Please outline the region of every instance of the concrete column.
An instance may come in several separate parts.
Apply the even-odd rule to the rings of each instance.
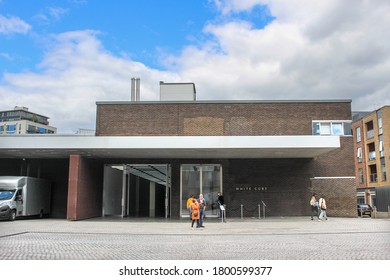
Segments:
[[[149,217],[155,217],[155,209],[156,191],[156,186],[155,182],[150,181],[149,204]]]

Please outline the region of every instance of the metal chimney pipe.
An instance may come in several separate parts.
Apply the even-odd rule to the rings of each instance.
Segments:
[[[140,101],[140,78],[136,78],[135,81],[135,87],[136,97],[136,101]]]
[[[135,78],[131,78],[131,101],[134,102],[135,100]]]

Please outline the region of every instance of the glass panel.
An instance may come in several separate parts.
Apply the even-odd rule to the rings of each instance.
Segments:
[[[312,125],[312,134],[315,135],[320,135],[320,123],[318,122],[313,122]]]
[[[331,133],[330,123],[321,123],[321,135],[330,135]]]
[[[193,195],[198,199],[201,192],[206,200],[206,216],[216,216],[218,213],[218,207],[216,203],[217,197],[217,193],[222,190],[222,185],[221,181],[222,175],[222,167],[219,165],[206,165],[186,164],[182,164],[181,167],[181,190],[182,195],[181,200],[181,216],[188,216],[189,214],[186,206],[188,198]]]
[[[187,202],[187,199],[192,195],[198,196],[200,192],[200,165],[186,164],[182,165],[181,166],[181,175],[182,197],[182,204],[181,215],[185,215],[189,214],[186,206]]]
[[[343,135],[343,128],[342,123],[332,123],[332,135]]]
[[[343,123],[344,131],[344,135],[352,135],[352,131],[351,122],[345,122]]]
[[[359,142],[361,141],[361,131],[360,127],[357,127],[356,130],[356,141]]]
[[[207,204],[206,211],[206,216],[216,216],[218,213],[218,205],[215,203],[217,199],[217,194],[221,189],[221,167],[217,165],[208,165],[206,166],[202,166],[202,192]]]

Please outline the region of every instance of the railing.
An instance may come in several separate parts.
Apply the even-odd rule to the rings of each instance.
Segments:
[[[371,174],[370,175],[370,181],[371,183],[376,182],[377,182],[377,174],[375,173]]]
[[[368,131],[367,131],[366,135],[367,139],[375,138],[374,137],[374,130],[370,130]]]
[[[368,156],[369,160],[373,160],[376,159],[376,152],[374,151],[370,152],[369,152]]]
[[[258,215],[260,220],[261,218],[261,210],[262,208],[263,215],[263,219],[265,219],[266,215],[265,216],[266,212],[266,207],[267,207],[265,203],[263,202],[265,201],[261,201],[261,204],[258,204]],[[242,203],[240,206],[240,216],[242,220],[244,217],[244,206]],[[252,212],[254,211],[250,211],[248,212]]]

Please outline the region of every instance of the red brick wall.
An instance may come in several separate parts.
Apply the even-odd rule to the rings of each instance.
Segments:
[[[69,174],[68,200],[67,219],[70,220],[78,220],[101,216],[102,204],[103,173],[101,164],[93,160],[83,158],[79,155],[70,155]]]

